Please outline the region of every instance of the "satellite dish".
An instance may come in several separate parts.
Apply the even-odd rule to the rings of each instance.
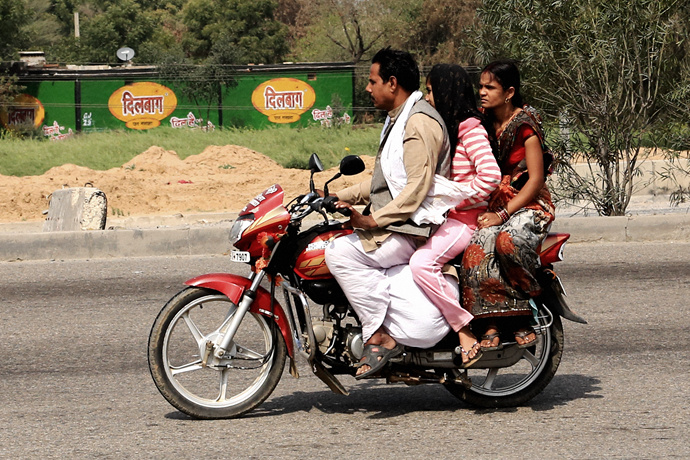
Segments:
[[[126,62],[132,59],[135,55],[135,51],[132,49],[128,47],[123,47],[119,49],[118,49],[116,53],[117,57],[122,61]]]

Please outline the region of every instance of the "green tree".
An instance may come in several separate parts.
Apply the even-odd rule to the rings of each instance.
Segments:
[[[661,178],[666,180],[676,188],[670,188],[670,202],[675,205],[690,202],[690,186],[685,185],[690,174],[690,41],[684,32],[687,27],[687,22],[681,22],[683,18],[690,18],[690,3],[686,2],[678,12],[678,24],[677,44],[678,50],[675,54],[680,57],[680,76],[671,89],[663,94],[666,109],[662,115],[662,122],[658,123],[660,128],[654,132],[653,140],[655,144],[666,148],[668,162],[660,173]]]
[[[412,2],[406,3],[409,9],[404,22],[409,24],[409,32],[405,33],[406,40],[402,47],[417,55],[421,65],[428,66],[440,62],[464,64],[473,59],[473,54],[461,45],[471,39],[469,28],[474,24],[476,11],[482,0],[424,0],[416,4]]]
[[[13,76],[0,74],[0,111],[4,110],[8,106],[14,101],[15,97],[19,95],[24,88],[25,87],[17,85],[17,77]]]
[[[95,17],[84,25],[81,39],[88,50],[88,60],[92,62],[117,62],[116,53],[117,49],[127,45],[137,51],[138,47],[149,39],[153,33],[155,25],[149,13],[142,9],[136,0],[118,0],[110,3],[104,13]]]
[[[44,51],[49,47],[59,42],[63,38],[62,27],[57,17],[51,13],[51,4],[50,0],[28,0],[27,4],[28,8],[31,13],[31,18],[26,25],[22,27],[22,31],[27,38],[27,47],[31,49]]]
[[[571,133],[560,146],[560,172],[555,190],[560,199],[590,201],[601,215],[623,215],[630,201],[641,160],[641,145],[667,118],[669,100],[662,96],[687,82],[681,45],[688,40],[688,16],[687,0],[494,0],[484,0],[478,14],[480,25],[476,51],[480,64],[498,57],[511,57],[521,61],[521,72],[533,98]],[[585,160],[590,174],[578,174],[572,166],[574,160]]]
[[[16,76],[8,75],[0,73],[0,114],[6,111],[12,104],[17,96],[23,91],[25,87],[18,85],[18,79]],[[13,134],[17,134],[21,136],[27,133],[20,129],[15,129]],[[0,133],[7,133],[8,131],[0,123]]]
[[[60,44],[52,49],[53,59],[76,63],[113,63],[119,62],[116,56],[116,51],[123,46],[131,47],[138,53],[138,48],[152,38],[157,25],[154,20],[152,12],[143,10],[136,0],[108,0],[98,5],[92,4],[85,4],[80,6],[80,38],[69,36],[63,39]]]
[[[422,0],[400,2],[394,0],[299,0],[299,11],[291,13],[295,23],[291,28],[293,40],[292,58],[297,61],[347,61],[358,64],[355,74],[354,112],[358,121],[371,122],[373,118],[374,109],[371,104],[369,96],[364,91],[369,76],[369,60],[383,46],[404,47],[404,37],[409,36],[410,19],[417,16]]]
[[[406,33],[405,17],[410,9],[414,9],[421,0],[414,0],[410,2],[401,2],[390,0],[302,0],[295,46],[293,53],[298,60],[317,61],[348,61],[356,64],[369,59],[379,49],[387,45],[400,46]]]
[[[150,38],[140,45],[137,54],[136,62],[142,64],[152,64],[169,61],[172,62],[180,62],[185,55],[182,44],[182,37],[186,34],[187,30],[182,20],[181,10],[183,5],[176,5],[172,3],[166,3],[165,7],[152,10],[150,14],[156,26]]]
[[[23,28],[30,20],[31,14],[27,7],[26,1],[20,0],[0,0],[0,59],[8,60],[17,58],[16,51],[24,47],[28,42],[28,38]]]
[[[232,47],[236,49],[235,59],[237,64],[258,63],[279,63],[288,50],[286,41],[287,27],[273,18],[277,3],[272,0],[190,0],[182,9],[183,21],[188,31],[183,40],[183,46],[190,56],[201,61],[210,56],[216,43],[221,43],[221,47]]]
[[[51,0],[49,12],[55,16],[61,28],[61,32],[64,37],[74,33],[74,13],[79,12],[79,8],[82,4],[84,0]]]

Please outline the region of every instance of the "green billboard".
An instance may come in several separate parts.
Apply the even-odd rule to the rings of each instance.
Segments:
[[[196,83],[179,79],[170,82],[160,78],[155,68],[126,68],[30,69],[19,75],[19,84],[25,87],[24,93],[13,103],[0,109],[0,121],[7,128],[31,124],[52,139],[64,138],[75,132],[88,132],[117,129],[154,129],[160,126],[167,126],[178,129],[213,129],[224,126],[262,128],[277,124],[286,124],[291,126],[326,125],[350,123],[352,114],[354,65],[337,63],[321,64],[317,63],[235,67],[231,80],[213,86],[213,92],[200,95],[188,89]]]

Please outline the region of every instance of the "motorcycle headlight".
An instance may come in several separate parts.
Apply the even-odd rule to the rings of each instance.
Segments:
[[[241,216],[237,218],[232,227],[230,233],[230,243],[234,245],[238,241],[240,240],[244,231],[254,222],[254,217],[251,213],[250,215]]]

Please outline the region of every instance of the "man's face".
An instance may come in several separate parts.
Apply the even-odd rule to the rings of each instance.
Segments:
[[[376,108],[388,111],[394,109],[394,94],[392,90],[391,81],[383,81],[383,80],[379,73],[380,65],[379,63],[373,63],[370,69],[369,81],[365,90],[369,93],[373,104]]]

